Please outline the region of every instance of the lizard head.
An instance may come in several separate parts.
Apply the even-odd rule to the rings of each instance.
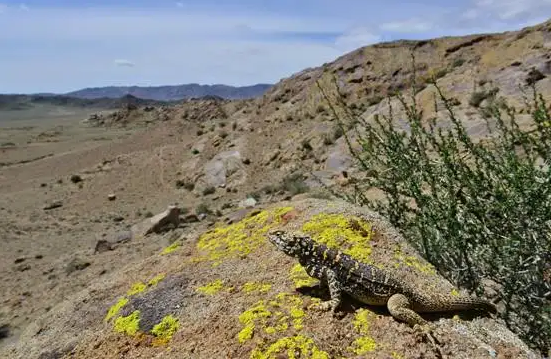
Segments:
[[[280,250],[289,256],[298,257],[303,253],[306,246],[305,239],[304,237],[299,236],[279,230],[274,230],[276,231],[269,232],[267,236],[269,241],[276,246],[276,248]]]

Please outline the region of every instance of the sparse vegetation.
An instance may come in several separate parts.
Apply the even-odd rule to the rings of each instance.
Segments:
[[[472,93],[469,102],[470,105],[474,107],[479,107],[482,102],[487,99],[494,98],[498,91],[498,88],[494,88],[490,90],[486,90],[476,91]]]
[[[452,65],[454,68],[462,66],[465,62],[465,59],[461,58],[457,58],[453,61]]]
[[[176,181],[176,187],[179,188],[183,188],[189,191],[193,191],[195,187],[195,186],[193,182],[181,179],[180,179]]]
[[[212,212],[209,207],[206,203],[201,203],[196,207],[195,212],[198,214],[211,214]]]
[[[313,149],[310,143],[310,140],[308,139],[303,139],[301,143],[302,149],[304,149],[306,151],[312,151]]]
[[[333,133],[332,137],[334,141],[338,140],[340,138],[344,135],[344,131],[343,127],[339,124],[340,125],[336,125],[333,130]]]
[[[433,83],[444,105],[451,125],[447,129],[437,128],[435,118],[425,125],[413,95],[408,101],[401,93],[398,97],[411,131],[405,132],[395,126],[392,109],[385,115],[376,117],[373,125],[360,119],[364,132],[359,138],[363,150],[359,152],[348,146],[365,176],[356,184],[354,194],[343,195],[346,199],[369,207],[386,216],[441,273],[456,284],[484,296],[489,280],[504,308],[500,315],[511,329],[533,346],[546,353],[551,347],[551,221],[551,116],[542,96],[532,87],[533,94],[525,111],[531,115],[533,129],[523,129],[516,121],[517,109],[489,100],[487,124],[492,138],[488,141],[477,141],[470,137],[465,126],[454,112],[452,104],[437,85]],[[478,107],[483,100],[496,94],[498,89],[473,93],[470,104]],[[384,192],[384,200],[374,201],[365,196],[365,190],[375,188]],[[336,106],[320,86],[332,111],[342,124],[347,120],[348,113],[338,118]]]
[[[304,175],[300,173],[295,173],[284,177],[282,184],[282,188],[286,191],[293,195],[308,192],[309,188],[305,181]]]
[[[323,144],[326,146],[330,146],[330,145],[334,144],[334,140],[332,136],[329,134],[324,134],[323,137]]]
[[[206,196],[212,194],[214,194],[216,192],[216,188],[213,186],[209,186],[205,188],[204,188],[202,192],[203,195]]]

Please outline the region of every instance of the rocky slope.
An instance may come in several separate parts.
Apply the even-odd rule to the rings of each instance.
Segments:
[[[35,138],[0,149],[0,227],[3,231],[0,256],[0,282],[3,295],[0,307],[0,342],[8,357],[58,357],[71,352],[77,357],[113,355],[133,357],[171,356],[190,357],[248,357],[256,348],[263,353],[281,338],[264,332],[240,344],[236,337],[244,328],[238,316],[260,300],[276,300],[277,293],[294,291],[287,272],[293,263],[265,247],[240,260],[232,259],[213,269],[209,261],[190,264],[185,261],[204,253],[197,239],[210,228],[226,228],[220,222],[236,224],[248,206],[263,206],[310,189],[309,196],[326,196],[319,188],[319,180],[341,192],[350,189],[346,174],[355,172],[345,142],[333,116],[316,83],[334,97],[334,77],[349,109],[369,122],[376,113],[386,114],[389,103],[382,98],[396,90],[410,90],[412,70],[411,50],[415,55],[417,99],[425,118],[437,117],[446,122],[444,109],[434,102],[434,88],[426,80],[433,74],[445,93],[456,98],[456,111],[475,137],[485,136],[482,109],[493,91],[515,105],[523,102],[518,85],[533,83],[548,101],[551,96],[551,21],[516,32],[380,44],[359,49],[319,68],[307,69],[276,84],[259,99],[227,101],[216,98],[184,101],[176,106],[130,106],[111,114],[99,115],[78,126],[94,126],[94,130],[122,133],[116,140],[76,143],[68,148],[57,142]],[[339,321],[304,310],[303,329],[290,328],[284,337],[296,338],[289,345],[315,346],[332,357],[355,355],[344,351],[360,337],[370,337],[378,349],[363,357],[436,357],[432,348],[383,313],[369,318],[370,328],[367,336],[354,326],[354,313]],[[451,357],[459,357],[460,348],[475,357],[529,357],[529,351],[498,323],[491,320],[462,322],[442,321],[443,351]],[[164,279],[128,297],[129,305],[120,308],[125,317],[141,305],[155,315],[144,321],[146,331],[169,314],[183,323],[168,346],[151,346],[152,336],[127,337],[113,331],[113,318],[103,322],[108,311],[134,283],[146,283],[165,272]],[[182,224],[165,234],[144,237],[134,234],[130,228],[155,213],[161,212],[171,203],[181,208]],[[242,287],[249,282],[270,284],[270,289],[247,294]],[[182,243],[178,251],[164,255],[158,254],[172,242]],[[197,287],[216,288],[213,297],[196,292]],[[219,333],[219,342],[204,342],[205,333]],[[161,311],[152,302],[165,300],[170,313]],[[288,305],[308,300],[308,296],[282,300]],[[394,347],[387,340],[393,337],[399,338]],[[402,114],[395,106],[396,119]]]

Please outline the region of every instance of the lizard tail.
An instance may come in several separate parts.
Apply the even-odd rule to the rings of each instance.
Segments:
[[[436,312],[460,310],[473,310],[487,312],[494,314],[497,313],[497,307],[491,302],[482,298],[465,296],[439,296],[437,300],[425,301],[419,301],[414,307],[418,305],[418,312]]]

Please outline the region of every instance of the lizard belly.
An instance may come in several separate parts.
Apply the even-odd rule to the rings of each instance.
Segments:
[[[375,291],[371,291],[363,285],[358,283],[351,283],[344,286],[343,289],[348,295],[357,300],[361,302],[369,305],[382,306],[386,305],[390,295],[386,293],[378,293]]]

